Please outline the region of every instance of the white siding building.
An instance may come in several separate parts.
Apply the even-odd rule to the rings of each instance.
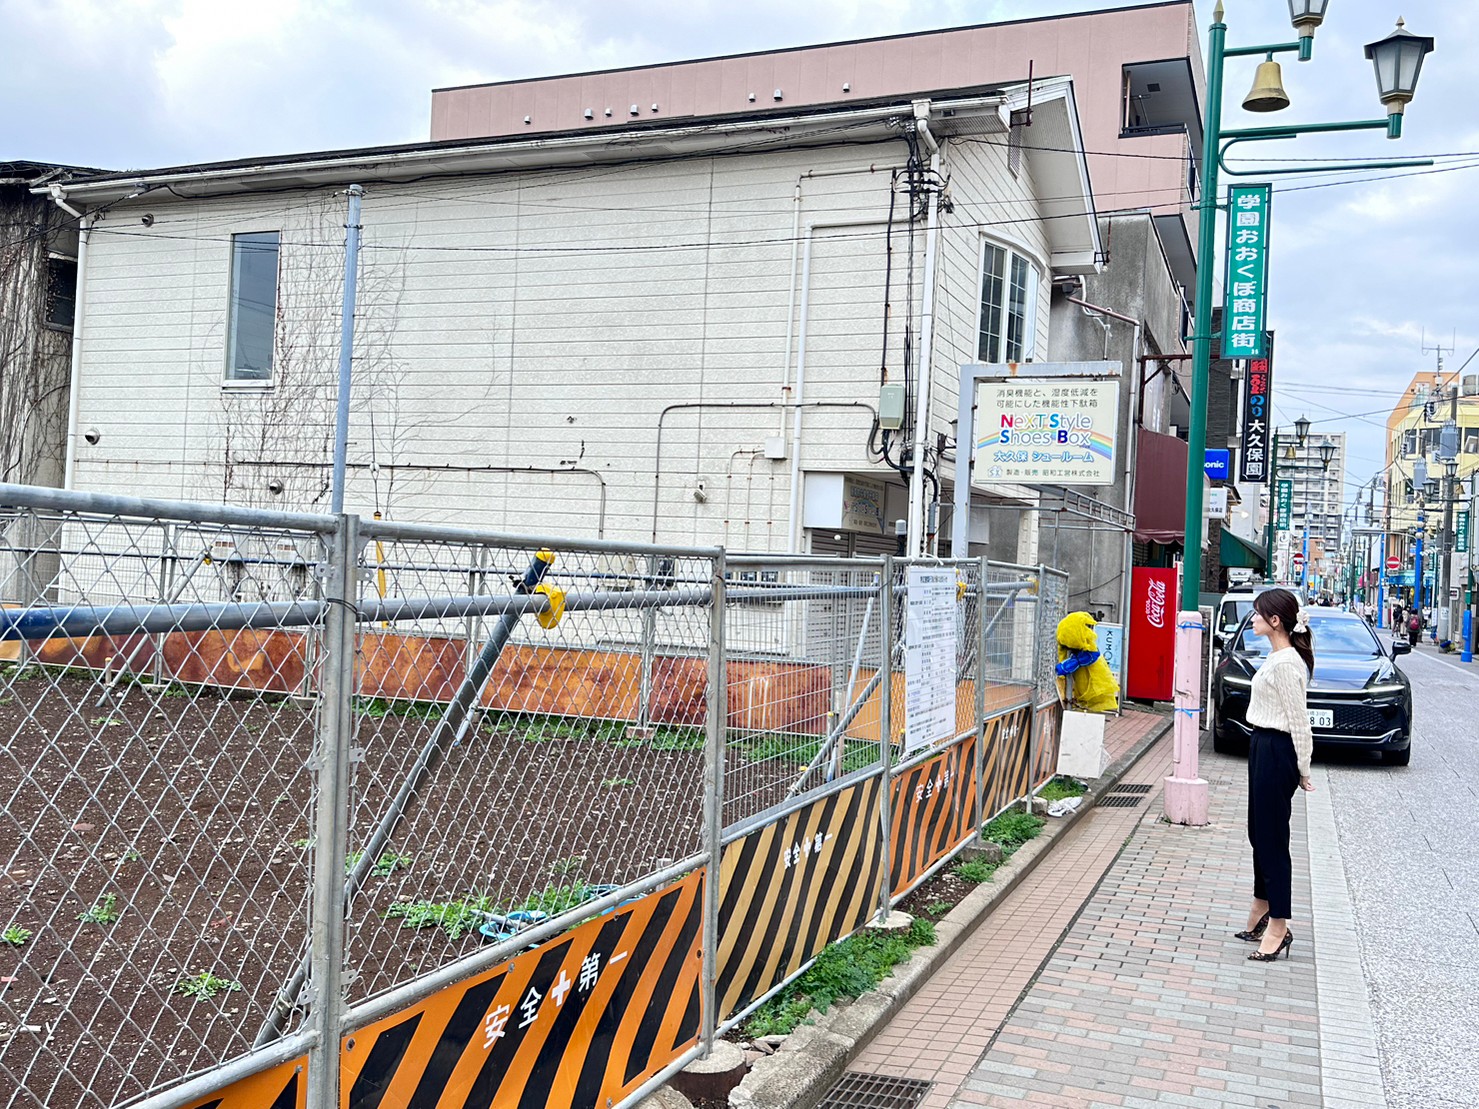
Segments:
[[[899,102],[594,133],[445,142],[137,172],[68,183],[66,201],[86,211],[91,230],[81,267],[69,473],[76,489],[322,510],[327,509],[344,259],[345,186],[364,186],[346,509],[406,521],[459,521],[511,531],[701,544],[756,551],[891,550],[908,483],[876,453],[886,437],[875,425],[881,381],[903,384],[916,396],[924,363],[932,375],[925,498],[947,504],[959,363],[1045,358],[1052,276],[1095,271],[1100,244],[1070,81],[1035,83],[1030,148],[1013,148],[1009,123],[1028,95],[1020,85],[942,101]],[[1023,561],[1037,557],[1027,490],[978,494],[980,553]],[[930,189],[936,190],[938,235],[929,230]]]

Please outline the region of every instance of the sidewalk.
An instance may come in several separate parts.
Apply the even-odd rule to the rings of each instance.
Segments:
[[[1035,872],[999,906],[949,962],[863,1051],[850,1070],[929,1082],[917,1104],[925,1109],[977,1106],[1329,1106],[1335,1109],[1382,1109],[1385,1100],[1324,771],[1316,767],[1317,792],[1294,807],[1296,941],[1290,959],[1267,965],[1245,960],[1252,947],[1231,937],[1242,926],[1252,879],[1245,832],[1246,770],[1243,759],[1202,753],[1202,772],[1211,784],[1211,825],[1196,830],[1161,822],[1161,780],[1169,771],[1172,739],[1167,734],[1122,779],[1116,807],[1102,802],[1066,834]],[[1312,885],[1319,912],[1311,928]]]

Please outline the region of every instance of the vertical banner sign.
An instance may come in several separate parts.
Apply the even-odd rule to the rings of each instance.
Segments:
[[[1177,594],[1177,569],[1135,567],[1132,573],[1132,594],[1126,694],[1133,699],[1168,701],[1172,699]]]
[[[1470,515],[1468,510],[1460,510],[1456,515],[1455,530],[1456,542],[1455,553],[1466,554],[1469,550]]]
[[[1292,510],[1293,482],[1289,479],[1280,479],[1277,484],[1277,511],[1278,529],[1287,531],[1291,528]]]
[[[1227,273],[1225,285],[1222,352],[1224,357],[1254,359],[1266,357],[1265,329],[1268,234],[1271,188],[1269,184],[1230,186],[1228,208]]]
[[[1242,480],[1262,484],[1270,478],[1273,445],[1271,439],[1272,335],[1265,335],[1265,352],[1262,357],[1249,359],[1245,376],[1240,449],[1240,471]]]
[[[956,612],[957,578],[955,569],[911,566],[908,570],[905,616],[905,747],[909,752],[954,735],[956,719]]]
[[[1094,628],[1102,656],[1115,677],[1120,689],[1124,688],[1124,674],[1126,639],[1125,630],[1121,624],[1098,622]]]

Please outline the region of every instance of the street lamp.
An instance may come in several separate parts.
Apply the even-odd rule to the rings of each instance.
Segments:
[[[1311,424],[1311,422],[1306,416],[1302,415],[1299,419],[1295,421],[1295,429],[1297,442],[1300,448],[1303,448],[1306,443]]]
[[[1382,39],[1364,46],[1365,55],[1374,65],[1381,102],[1389,111],[1388,138],[1400,138],[1402,117],[1406,104],[1412,100],[1425,56],[1434,50],[1434,38],[1414,35],[1406,31],[1404,21],[1399,18],[1394,31]]]
[[[1212,334],[1213,279],[1215,267],[1219,169],[1235,177],[1244,172],[1225,166],[1226,153],[1237,143],[1292,138],[1302,134],[1381,129],[1394,136],[1400,133],[1400,118],[1232,129],[1222,130],[1223,69],[1228,57],[1261,57],[1268,60],[1281,53],[1296,53],[1302,62],[1312,56],[1313,31],[1323,18],[1325,3],[1300,0],[1290,5],[1291,21],[1300,34],[1298,41],[1259,46],[1227,47],[1224,4],[1218,0],[1209,32],[1207,62],[1207,107],[1201,168],[1203,184],[1197,204],[1199,220],[1190,413],[1187,441],[1186,505],[1181,593],[1181,616],[1177,621],[1177,724],[1172,773],[1164,789],[1166,816],[1174,823],[1205,824],[1207,820],[1207,783],[1197,775],[1199,733],[1197,716],[1200,699],[1199,601],[1202,563],[1199,538],[1204,510],[1203,483]],[[1343,171],[1432,164],[1430,160],[1344,164]],[[1392,62],[1394,96],[1403,76],[1415,82],[1415,67]],[[1312,167],[1259,168],[1257,176],[1313,172]],[[1179,673],[1188,664],[1196,669],[1194,674]]]

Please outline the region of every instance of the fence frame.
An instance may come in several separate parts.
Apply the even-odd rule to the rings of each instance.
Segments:
[[[293,1032],[265,1028],[251,1050],[132,1102],[148,1109],[179,1109],[222,1087],[305,1054],[308,1104],[339,1104],[342,1038],[565,932],[576,922],[657,890],[698,869],[703,869],[699,1041],[648,1078],[622,1105],[654,1089],[692,1059],[707,1056],[716,1037],[793,980],[815,957],[731,1015],[718,1011],[721,862],[726,847],[835,794],[878,778],[878,815],[879,885],[872,899],[876,920],[979,839],[985,820],[1024,798],[1003,794],[1005,805],[992,813],[987,791],[1005,773],[1001,738],[986,752],[989,725],[1027,709],[1027,795],[1035,791],[1042,739],[1039,720],[1052,679],[1041,673],[1042,639],[1061,612],[1049,612],[1045,583],[1068,575],[1046,566],[1027,567],[980,558],[956,560],[852,559],[730,554],[722,549],[508,535],[481,530],[34,489],[0,483],[0,504],[92,517],[163,520],[156,597],[136,605],[40,607],[0,619],[0,637],[31,639],[124,630],[162,637],[202,621],[211,628],[296,627],[313,632],[321,677],[309,770],[315,783],[307,990],[288,983],[272,1008],[280,1013],[306,1002],[309,1014]],[[525,615],[542,612],[549,602],[542,595],[490,593],[489,547],[542,547],[635,557],[643,588],[570,593],[566,611],[641,609],[639,727],[650,725],[656,613],[670,605],[708,610],[701,849],[546,920],[351,1005],[344,962],[349,899],[377,853],[369,846],[345,881],[355,741],[358,639],[370,625],[434,617],[462,619],[468,638],[462,669],[469,684],[485,679],[497,659],[477,656],[473,635],[492,645]],[[872,694],[868,688],[851,698],[875,606],[877,611],[878,757],[873,766],[844,773],[725,826],[725,752],[730,732],[728,610],[747,603],[869,597],[836,736],[830,718],[821,738],[839,744],[839,772],[849,724]],[[906,596],[908,566],[953,566],[976,577],[957,599],[975,604],[976,626],[964,638],[974,655],[969,728],[959,730],[962,673],[956,671],[957,716],[953,734],[913,753],[894,750],[894,677],[902,671],[899,599]],[[174,542],[183,523],[308,531],[329,543],[316,601],[180,604],[172,589],[182,557]],[[891,879],[895,782],[912,767],[972,742],[970,832],[898,890]],[[386,540],[460,545],[476,553],[463,575],[464,597],[385,597],[359,607],[361,576],[385,565],[381,544]],[[1032,620],[1024,700],[987,709],[992,633],[1007,612],[1029,610]],[[877,569],[873,586],[788,584],[763,589],[733,581],[739,567],[790,572]],[[662,558],[707,560],[710,581],[695,586],[658,580]],[[432,738],[479,709],[479,684],[470,701],[459,695]],[[1024,580],[991,584],[992,571],[1016,571]],[[151,660],[152,677],[160,680],[161,650]],[[501,618],[490,636],[482,626],[489,615]],[[990,597],[1002,597],[1000,609],[987,618]]]

